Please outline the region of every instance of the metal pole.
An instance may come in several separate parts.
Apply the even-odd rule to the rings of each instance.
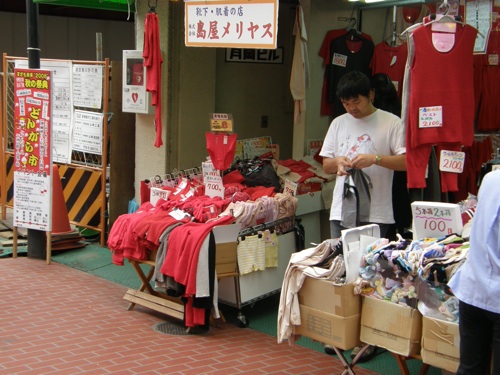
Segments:
[[[97,32],[96,35],[96,60],[99,61],[103,61],[103,57],[102,40],[102,34],[101,32]]]
[[[28,38],[27,43],[28,64],[30,69],[40,69],[40,53],[38,33],[38,4],[36,4],[31,0],[26,0],[27,33]],[[42,259],[46,259],[46,239],[45,232],[33,229],[28,229],[28,237],[27,256],[31,258]]]

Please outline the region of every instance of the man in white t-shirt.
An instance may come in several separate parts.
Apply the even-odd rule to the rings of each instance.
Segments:
[[[352,169],[360,169],[368,175],[371,181],[370,196],[370,204],[367,221],[358,223],[358,225],[379,224],[381,237],[385,237],[390,225],[394,223],[394,219],[392,203],[392,187],[393,171],[402,171],[406,170],[404,127],[400,118],[393,114],[376,108],[372,104],[374,96],[370,80],[363,72],[353,71],[344,75],[339,81],[336,92],[347,113],[336,117],[331,123],[325,138],[320,154],[323,158],[323,168],[326,173],[337,173],[330,214],[330,227],[332,239],[341,237],[341,230],[345,229],[347,221],[343,221],[343,210],[348,211],[354,208],[344,198],[344,184]],[[376,347],[370,345],[357,361],[362,362],[369,360],[376,352]],[[355,357],[362,348],[357,346],[351,353],[351,358]],[[333,348],[325,345],[325,353],[334,354]],[[363,215],[366,216],[366,207],[363,207]]]
[[[368,220],[358,224],[363,225],[371,223],[379,224],[382,238],[384,237],[390,224],[394,223],[392,204],[392,185],[393,171],[406,171],[404,127],[400,118],[388,112],[375,108],[372,103],[374,95],[369,78],[364,73],[353,71],[344,75],[339,82],[336,92],[347,112],[335,118],[328,129],[320,154],[323,158],[323,168],[326,173],[336,173],[337,176],[330,213],[331,238],[340,238],[341,230],[346,228],[341,225],[343,207],[344,183],[351,169],[362,169],[370,178],[372,187],[370,191],[371,200]]]

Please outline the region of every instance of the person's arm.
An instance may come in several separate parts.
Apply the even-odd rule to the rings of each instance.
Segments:
[[[365,154],[358,154],[352,161],[352,167],[355,168],[361,169],[369,167],[375,165],[396,171],[406,171],[406,154],[396,155],[387,155]]]
[[[350,159],[345,156],[340,156],[333,158],[323,157],[323,169],[325,173],[331,174],[344,175],[348,175],[348,172],[346,172],[345,168],[351,168],[352,166]]]

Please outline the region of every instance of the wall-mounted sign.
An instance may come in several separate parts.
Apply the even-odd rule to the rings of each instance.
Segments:
[[[474,48],[474,54],[485,54],[487,49],[487,45],[491,28],[492,16],[492,4],[491,0],[467,0],[465,3],[465,22],[474,27],[479,31],[476,37]]]
[[[150,114],[154,113],[153,107],[150,104],[150,96],[151,94],[146,91],[146,69],[143,63],[142,51],[138,50],[123,50],[123,72],[122,85],[123,89],[122,98],[122,108],[123,112]]]
[[[250,63],[283,64],[283,47],[279,47],[276,49],[254,49],[234,48],[230,48],[226,49],[226,62]]]
[[[272,49],[277,48],[278,18],[278,0],[233,0],[231,1],[185,1],[185,46],[239,48]]]

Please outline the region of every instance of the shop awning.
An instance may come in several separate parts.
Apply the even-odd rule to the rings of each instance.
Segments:
[[[134,12],[134,0],[33,0],[34,3],[38,3],[45,4],[66,6],[87,8],[105,10],[115,11]]]

